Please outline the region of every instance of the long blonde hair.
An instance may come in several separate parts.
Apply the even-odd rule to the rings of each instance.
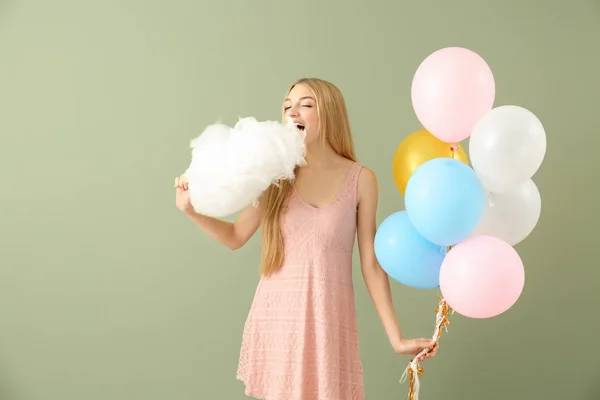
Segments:
[[[286,97],[295,86],[304,85],[311,90],[315,98],[319,124],[320,138],[323,144],[328,143],[337,154],[350,160],[356,161],[354,146],[345,101],[342,94],[338,88],[330,82],[316,78],[302,78],[292,83],[286,93]],[[263,199],[262,216],[262,255],[260,271],[262,276],[269,276],[280,268],[284,260],[284,241],[280,226],[280,211],[285,200],[292,188],[293,183],[287,179],[276,184],[271,185],[267,190]],[[282,120],[285,121],[285,112],[282,112]]]

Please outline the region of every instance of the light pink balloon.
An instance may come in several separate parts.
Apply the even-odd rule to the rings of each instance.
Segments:
[[[495,81],[492,71],[482,57],[470,50],[459,47],[449,47],[438,50],[427,57],[419,66],[413,78],[411,93],[413,107],[417,117],[425,129],[441,140],[450,143],[457,143],[469,137],[477,121],[486,113],[492,109],[495,98]]]
[[[514,248],[502,240],[491,236],[481,235],[468,238],[454,246],[447,254],[442,264],[440,272],[440,289],[447,302],[457,313],[470,318],[490,318],[503,313],[513,306],[519,298],[523,290],[525,277],[524,267],[520,257]]]

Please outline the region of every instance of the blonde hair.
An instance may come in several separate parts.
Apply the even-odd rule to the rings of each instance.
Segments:
[[[319,123],[319,133],[322,144],[328,143],[337,154],[350,160],[356,161],[354,146],[345,101],[342,94],[338,88],[330,82],[316,78],[302,78],[292,83],[286,93],[286,97],[296,85],[303,85],[313,92],[316,102],[316,106]],[[285,200],[294,185],[291,181],[285,180],[272,185],[267,190],[263,199],[262,218],[262,251],[260,272],[262,276],[269,276],[280,268],[284,260],[284,241],[280,226],[280,211]],[[285,110],[281,119],[285,122]]]

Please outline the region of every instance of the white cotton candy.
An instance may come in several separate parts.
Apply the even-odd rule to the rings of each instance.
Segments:
[[[223,217],[231,215],[250,205],[257,205],[258,198],[271,184],[281,180],[293,180],[296,166],[305,165],[305,133],[297,128],[291,121],[287,124],[274,121],[258,121],[253,117],[240,119],[233,128],[222,124],[214,124],[209,126],[196,138],[191,141],[192,160],[184,175],[188,183],[191,203],[195,211],[201,214],[214,217]]]

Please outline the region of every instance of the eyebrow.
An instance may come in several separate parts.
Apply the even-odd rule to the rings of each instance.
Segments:
[[[316,100],[311,96],[305,96],[303,97],[302,97],[298,100],[306,100],[304,99]],[[291,99],[287,98],[284,101],[284,102],[291,101]]]

